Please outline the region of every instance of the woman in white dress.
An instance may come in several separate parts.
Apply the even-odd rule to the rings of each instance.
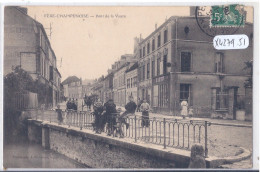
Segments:
[[[181,103],[181,109],[182,107],[181,114],[183,117],[184,119],[188,114],[188,102],[185,100],[184,99]]]

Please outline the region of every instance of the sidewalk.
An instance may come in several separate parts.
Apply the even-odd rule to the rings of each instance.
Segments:
[[[192,118],[187,117],[186,120],[197,120],[206,121],[210,122],[215,125],[219,125],[223,124],[230,125],[240,125],[245,126],[252,127],[252,121],[243,121],[235,120],[219,119],[206,118],[190,117]],[[184,119],[180,116],[175,116],[162,114],[149,112],[151,113],[149,113],[150,118],[159,118],[164,119],[162,118],[169,119]],[[122,111],[125,111],[125,108],[120,106],[117,106],[117,110],[119,108],[121,108]],[[137,116],[141,116],[141,112],[137,112],[135,113]]]

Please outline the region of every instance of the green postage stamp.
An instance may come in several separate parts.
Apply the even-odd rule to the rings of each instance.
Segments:
[[[244,6],[242,5],[235,4],[231,5],[228,5],[212,6],[212,11],[211,15],[210,22],[211,27],[238,27],[242,26],[243,27],[245,23],[245,15]]]

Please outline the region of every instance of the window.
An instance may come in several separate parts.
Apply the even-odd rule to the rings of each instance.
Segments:
[[[131,80],[127,79],[127,88],[131,87],[130,86],[130,81]]]
[[[155,75],[155,61],[153,59],[152,64],[152,77],[156,76]]]
[[[140,59],[142,56],[142,49],[139,50],[140,55]]]
[[[159,48],[161,45],[161,35],[159,33],[158,38],[157,47]]]
[[[189,106],[192,105],[192,101],[191,94],[192,96],[191,91],[191,84],[180,84],[180,102],[184,101],[184,100],[188,102]]]
[[[148,43],[147,46],[147,54],[151,53],[150,52],[150,43]]]
[[[133,87],[137,87],[137,77],[136,75],[133,79]]]
[[[166,84],[163,84],[159,85],[159,99],[158,97],[159,102],[158,103],[159,107],[168,107],[168,85]]]
[[[160,75],[160,58],[158,58],[157,61],[157,76]]]
[[[181,52],[181,72],[190,72],[191,70],[191,53],[189,52]]]
[[[153,105],[154,107],[158,107],[158,103],[159,105],[158,100],[158,88],[159,90],[158,85],[154,85],[153,88],[154,86],[153,91]]]
[[[211,94],[211,101],[212,109],[214,110],[227,111],[228,109],[228,104],[229,98],[228,100],[229,96],[227,90],[221,92],[221,89],[219,88],[213,88]]]
[[[145,80],[145,65],[143,65],[143,75],[142,79]]]
[[[143,48],[143,58],[145,55],[145,45]]]
[[[151,78],[150,77],[150,63],[147,63],[147,79]]]
[[[164,33],[164,42],[165,44],[168,40],[168,30],[165,30]]]
[[[142,79],[142,67],[137,68],[139,69],[138,72],[138,80],[141,81]]]
[[[163,59],[163,74],[165,75],[167,72],[167,55],[165,55]]]
[[[132,89],[133,84],[132,77],[130,80],[130,86]]]
[[[54,76],[53,71],[53,66],[49,66],[50,76],[49,78],[51,82],[52,80],[53,82],[54,77],[52,76]]]
[[[155,49],[155,39],[153,39],[152,42],[152,51],[156,50]]]
[[[216,53],[215,66],[215,72],[218,73],[223,73],[224,72],[223,53]]]

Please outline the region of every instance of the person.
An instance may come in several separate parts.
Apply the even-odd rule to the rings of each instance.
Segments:
[[[67,110],[71,110],[72,108],[72,103],[70,97],[66,104]]]
[[[138,99],[138,103],[137,110],[135,111],[140,112],[140,107],[142,103],[141,99],[139,97]]]
[[[188,102],[185,100],[184,99],[181,103],[181,114],[183,118],[184,120],[188,114]]]
[[[75,99],[75,105],[74,110],[76,110],[77,112],[78,106],[78,99]]]
[[[62,110],[60,109],[60,105],[57,105],[57,107],[56,111],[58,115],[57,117],[58,119],[58,124],[61,125],[62,121],[63,123]]]
[[[115,130],[114,126],[116,125],[116,119],[115,117],[117,113],[116,106],[113,101],[114,100],[110,99],[104,104],[104,107],[106,112],[104,114],[105,117],[104,117],[107,124],[108,135],[110,136],[111,135],[114,133],[114,128]]]
[[[71,110],[77,110],[77,107],[74,99],[73,97],[71,104]]]
[[[126,122],[125,117],[129,114],[134,114],[136,110],[137,106],[135,102],[134,103],[133,98],[131,95],[129,98],[129,101],[125,106],[126,111],[121,115],[120,114],[119,120],[126,125],[127,130],[129,126],[130,125]]]
[[[94,107],[94,115],[95,119],[93,124],[93,128],[96,133],[100,134],[103,130],[103,128],[104,128],[102,124],[103,123],[102,114],[103,110],[104,112],[104,108],[101,101],[98,99],[94,104],[93,109]]]
[[[141,103],[140,109],[142,113],[142,124],[141,122],[142,127],[149,127],[150,125],[149,118],[149,114],[150,106],[144,98],[142,105]]]
[[[91,107],[92,101],[90,97],[88,97],[87,100],[87,105],[89,110],[91,110]]]

